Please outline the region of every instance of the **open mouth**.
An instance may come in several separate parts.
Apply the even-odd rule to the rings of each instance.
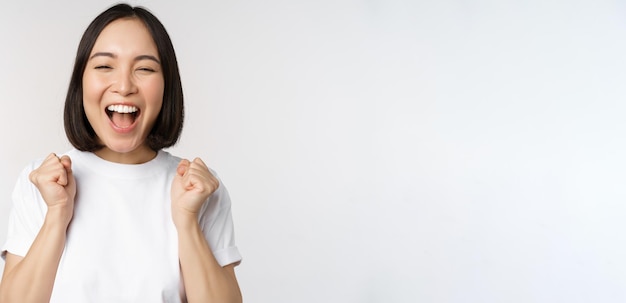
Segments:
[[[106,108],[106,112],[109,118],[114,125],[119,128],[124,129],[131,127],[134,123],[139,114],[139,110],[137,107],[130,105],[110,105]]]

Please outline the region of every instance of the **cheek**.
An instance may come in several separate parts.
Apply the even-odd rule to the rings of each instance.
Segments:
[[[145,95],[147,103],[154,107],[159,112],[162,105],[164,92],[164,84],[162,80],[158,81],[147,82],[144,88]]]
[[[98,96],[102,90],[101,88],[102,84],[98,81],[96,81],[96,78],[92,76],[88,73],[84,73],[82,82],[83,96],[83,103],[90,103],[97,99],[97,95]]]

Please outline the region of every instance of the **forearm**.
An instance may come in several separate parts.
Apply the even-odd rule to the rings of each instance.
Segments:
[[[66,239],[67,221],[57,212],[49,210],[47,214],[42,227],[25,257],[4,275],[0,289],[0,302],[49,302],[53,287],[60,259],[64,249]]]
[[[229,269],[221,267],[215,258],[195,218],[191,219],[187,223],[177,227],[178,233],[180,265],[188,300],[190,303],[199,302],[241,302],[242,298],[238,284],[232,268]]]

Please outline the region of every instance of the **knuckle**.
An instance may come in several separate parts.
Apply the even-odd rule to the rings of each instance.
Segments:
[[[38,174],[36,170],[35,170],[29,173],[29,179],[31,182],[35,182],[37,180],[37,176]]]

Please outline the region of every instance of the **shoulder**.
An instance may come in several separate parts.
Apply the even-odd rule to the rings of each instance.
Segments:
[[[27,163],[26,164],[22,170],[19,176],[20,179],[28,179],[29,174],[36,169],[41,166],[41,165],[44,161],[50,154],[51,153],[48,153]],[[71,157],[69,158],[72,158],[72,154],[78,150],[73,149],[69,151],[64,153],[54,153],[58,156],[67,155]]]
[[[172,154],[167,151],[161,150],[160,149],[158,156],[160,160],[162,165],[165,165],[169,167],[173,167],[175,169],[183,158]],[[219,179],[219,177],[217,173],[213,168],[209,167],[208,168],[209,170],[212,175]],[[193,160],[193,158],[188,158],[189,161]],[[221,184],[221,179],[220,182]]]
[[[18,178],[18,182],[23,181],[28,181],[24,183],[31,185],[30,184],[29,177],[30,173],[40,167],[44,160],[51,154],[48,153],[27,163],[22,170]],[[63,153],[54,153],[58,156],[68,155],[73,161],[76,154],[81,152],[75,149],[73,149]]]
[[[171,172],[175,172],[178,165],[182,159],[180,157],[173,155],[167,151],[161,150],[159,150],[157,156],[156,160],[160,166],[167,170]]]

